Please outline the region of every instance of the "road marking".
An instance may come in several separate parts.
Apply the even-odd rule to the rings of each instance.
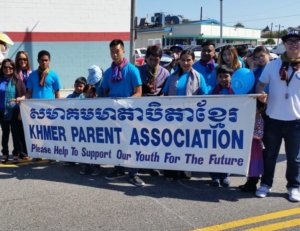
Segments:
[[[267,214],[257,216],[239,220],[229,222],[222,224],[220,224],[199,229],[195,229],[194,231],[218,231],[230,229],[247,225],[256,223],[285,217],[300,214],[300,208],[293,208],[295,209],[284,210]]]
[[[284,229],[293,227],[300,226],[300,218],[292,220],[291,220],[275,223],[258,227],[245,230],[246,231],[272,231]]]
[[[15,168],[19,166],[22,166],[32,164],[38,164],[49,163],[49,160],[45,160],[47,159],[43,160],[36,161],[28,160],[20,160],[19,163],[15,164],[9,163],[4,164],[0,164],[0,168]]]
[[[0,168],[14,168],[19,167],[15,164],[0,164]]]

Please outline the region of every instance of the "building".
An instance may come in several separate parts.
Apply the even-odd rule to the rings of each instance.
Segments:
[[[188,45],[201,45],[202,42],[206,40],[211,40],[218,44],[220,43],[220,24],[217,20],[209,19],[211,20],[193,21],[183,23],[179,21],[176,23],[171,24],[165,23],[161,23],[156,26],[145,27],[140,25],[137,29],[136,47],[144,47],[152,44],[149,44],[151,40],[155,39],[158,42],[160,38],[160,43],[164,46],[177,44]],[[223,25],[223,43],[244,43],[256,45],[261,36],[261,30],[249,28],[228,26]]]
[[[37,59],[37,55],[40,50],[48,50],[51,54],[51,66],[60,76],[63,88],[73,88],[73,84],[75,79],[80,76],[87,76],[88,72],[88,67],[95,64],[105,69],[111,65],[111,61],[109,49],[109,42],[113,39],[119,38],[125,40],[125,48],[129,47],[130,39],[130,28],[131,0],[87,0],[83,1],[75,0],[45,0],[41,1],[35,0],[10,0],[1,6],[0,23],[0,31],[5,32],[14,41],[14,45],[10,47],[8,57],[14,58],[16,53],[20,50],[24,50],[29,53],[34,70],[38,66]],[[129,49],[127,49],[127,54],[129,57]],[[121,10],[115,10],[121,8]]]

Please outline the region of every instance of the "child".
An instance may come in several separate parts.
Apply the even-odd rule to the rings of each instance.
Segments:
[[[95,176],[99,175],[97,168],[99,168],[99,165],[91,164],[82,164],[81,167],[81,169],[79,173],[82,175],[85,175],[89,173],[93,176]],[[97,96],[96,92],[96,88],[95,86],[90,84],[86,84],[83,90],[83,94],[81,94],[79,98],[83,98],[81,99],[88,98],[96,98]]]
[[[74,85],[74,89],[73,93],[68,95],[67,98],[79,98],[81,94],[82,94],[85,86],[86,86],[87,82],[86,78],[84,77],[78,77],[75,81]]]
[[[217,84],[215,88],[213,89],[212,94],[214,95],[219,94],[223,94],[227,95],[230,94],[234,94],[233,90],[231,87],[231,77],[234,71],[234,70],[224,65],[217,67]]]
[[[262,139],[263,135],[264,122],[261,114],[264,110],[265,104],[264,104],[259,101],[257,101],[257,108],[255,120],[255,125],[252,143],[250,162],[248,176],[247,181],[244,185],[240,185],[239,188],[244,192],[256,192],[257,188],[256,186],[258,182],[260,177],[263,173],[263,157],[262,153],[263,147]]]
[[[69,94],[66,98],[80,98],[83,92],[85,85],[86,87],[87,82],[86,78],[81,76],[82,77],[79,77],[75,80],[74,85],[74,89],[73,93]],[[72,162],[63,162],[64,167],[65,166],[73,165],[76,163]]]
[[[86,84],[86,85],[83,90],[83,96],[79,97],[82,98],[96,98],[97,96],[96,91],[96,87],[94,85],[90,84]]]
[[[221,66],[217,67],[217,85],[214,89],[212,93],[213,94],[223,94],[227,95],[230,94],[234,94],[234,93],[231,87],[231,77],[234,71],[234,70],[224,65]],[[212,179],[211,185],[217,187],[221,186],[225,187],[229,187],[230,184],[229,175],[228,173],[210,173],[210,175]]]
[[[88,72],[87,83],[95,86],[96,90],[97,97],[102,97],[104,96],[104,92],[102,87],[103,77],[103,71],[100,67],[96,65],[93,65],[88,68]]]
[[[250,93],[255,93],[255,87],[265,67],[270,61],[270,53],[268,49],[266,47],[262,46],[259,46],[255,48],[253,52],[253,59],[255,63],[255,67],[253,71],[255,78],[255,83]],[[268,88],[267,89],[266,87],[265,92],[268,92]]]

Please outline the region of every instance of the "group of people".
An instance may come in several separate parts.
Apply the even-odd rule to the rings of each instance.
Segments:
[[[194,52],[177,47],[177,59],[168,67],[159,66],[163,51],[159,46],[148,46],[144,65],[136,67],[125,58],[125,48],[122,40],[116,39],[110,42],[109,46],[112,62],[110,67],[104,72],[97,66],[93,66],[88,70],[92,73],[88,78],[80,77],[75,80],[73,93],[67,97],[72,98],[117,97],[183,96],[217,94],[227,95],[235,94],[231,84],[231,78],[235,71],[244,66],[252,67],[255,77],[255,85],[248,93],[262,93],[258,98],[255,127],[253,137],[249,174],[246,183],[240,186],[241,191],[254,192],[257,197],[265,197],[271,190],[277,158],[282,138],[285,142],[287,161],[287,187],[290,201],[300,201],[300,91],[300,34],[293,31],[282,38],[286,48],[286,53],[276,60],[270,62],[269,51],[261,45],[253,51],[251,62],[239,57],[236,47],[229,45],[224,47],[217,58],[215,52],[215,46],[213,42],[207,41],[202,44],[201,60],[195,62]],[[4,59],[0,71],[0,119],[2,131],[2,151],[4,164],[8,159],[8,135],[11,129],[13,137],[13,155],[16,162],[21,152],[25,157],[27,153],[22,126],[17,102],[23,99],[38,98],[60,98],[61,85],[58,77],[50,68],[50,53],[46,51],[39,52],[38,56],[39,68],[31,73],[27,52],[22,51],[17,54],[15,62],[9,59]],[[124,177],[127,171],[129,182],[137,186],[142,186],[146,184],[138,175],[138,169],[115,166],[113,171],[105,177],[108,181]],[[228,187],[230,182],[228,173],[221,172],[219,173],[210,173],[212,186],[219,187]],[[191,172],[165,170],[164,174],[167,180],[175,180],[182,177],[191,178]],[[83,164],[81,174],[89,173],[94,174],[98,166]],[[156,174],[158,170],[151,170],[150,174]],[[261,178],[260,186],[257,190],[257,184]]]

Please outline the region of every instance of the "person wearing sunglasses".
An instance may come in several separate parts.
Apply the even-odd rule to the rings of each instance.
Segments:
[[[25,51],[18,51],[15,58],[16,70],[17,78],[21,80],[22,80],[25,85],[26,86],[30,73],[32,72],[29,58],[29,54]],[[27,152],[25,137],[24,133],[23,126],[21,118],[16,122],[18,122],[20,134],[20,140],[21,150],[19,154],[19,156],[21,159],[28,160],[29,158]]]
[[[19,158],[20,146],[18,130],[18,124],[17,122],[19,114],[19,108],[16,102],[19,98],[24,96],[26,91],[25,86],[23,82],[17,78],[15,73],[16,69],[15,63],[10,59],[5,59],[2,61],[2,65],[0,69],[0,123],[2,131],[2,158],[1,162],[6,163],[9,158],[9,150],[8,145],[10,132],[12,132],[13,144],[13,152],[12,150],[13,158],[13,162],[17,163]]]
[[[20,51],[18,52],[17,53],[15,59],[16,68],[17,78],[22,80],[26,86],[27,80],[28,78],[31,72],[32,72],[30,62],[28,53],[25,51]]]

